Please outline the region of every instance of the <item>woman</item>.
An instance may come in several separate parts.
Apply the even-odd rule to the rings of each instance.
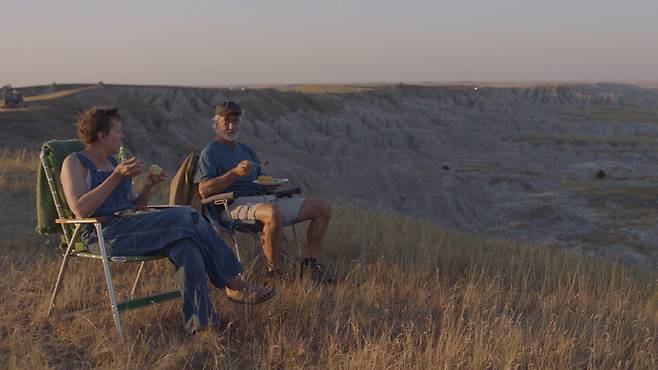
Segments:
[[[190,207],[177,207],[138,215],[129,210],[146,207],[151,189],[166,178],[165,174],[149,175],[142,192],[136,196],[132,193],[131,178],[143,172],[144,163],[134,157],[119,163],[112,157],[118,153],[123,140],[122,123],[116,108],[94,107],[83,113],[76,125],[78,136],[85,145],[85,149],[71,154],[64,160],[61,173],[61,180],[67,203],[77,218],[101,217],[104,237],[112,255],[131,256],[165,252],[176,267],[176,274],[183,298],[183,313],[185,330],[191,334],[206,327],[218,324],[218,317],[209,299],[205,277],[206,273],[212,284],[218,288],[225,288],[229,299],[237,303],[255,304],[263,302],[274,296],[274,290],[255,286],[248,283],[239,276],[242,267],[226,244],[217,235],[211,225]],[[81,234],[85,244],[91,248],[96,247],[97,236],[93,227],[86,225]]]

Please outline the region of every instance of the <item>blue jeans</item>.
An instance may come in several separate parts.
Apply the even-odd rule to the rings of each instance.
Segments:
[[[221,289],[242,271],[242,266],[226,243],[220,238],[209,223],[195,210],[189,207],[175,207],[151,213],[128,217],[118,217],[103,224],[103,234],[112,256],[125,256],[159,254],[165,254],[176,267],[176,276],[183,299],[183,309],[184,325],[187,332],[192,333],[204,327],[218,323],[219,318],[209,299],[205,276],[207,275],[214,286]],[[95,232],[88,228],[83,234],[83,239],[92,251],[99,253]]]

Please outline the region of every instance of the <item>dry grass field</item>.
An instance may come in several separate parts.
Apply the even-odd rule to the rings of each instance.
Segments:
[[[0,108],[0,113],[13,113],[32,112],[38,110],[48,109],[48,106],[41,106],[33,104],[35,103],[43,103],[43,102],[68,96],[86,90],[92,89],[96,87],[96,85],[91,85],[93,86],[88,86],[79,88],[62,90],[56,92],[36,95],[28,96],[24,98],[25,103],[30,105],[29,107],[7,108]]]
[[[99,262],[72,261],[54,316],[45,319],[46,305],[58,268],[60,255],[54,238],[35,235],[34,186],[36,159],[34,152],[0,152],[0,273],[0,368],[17,369],[57,368],[157,369],[206,368],[286,368],[397,369],[401,368],[484,369],[658,369],[658,290],[655,271],[636,271],[610,261],[584,259],[562,249],[530,246],[507,241],[486,240],[437,228],[430,223],[338,206],[325,245],[324,259],[343,277],[337,286],[316,288],[294,281],[280,285],[275,299],[256,308],[230,304],[219,290],[212,293],[223,322],[228,344],[222,345],[213,331],[187,337],[182,329],[180,300],[123,314],[125,343],[116,342]],[[140,290],[144,292],[173,285],[173,269],[165,260],[150,266]],[[113,268],[119,290],[127,291],[137,266],[124,265]]]

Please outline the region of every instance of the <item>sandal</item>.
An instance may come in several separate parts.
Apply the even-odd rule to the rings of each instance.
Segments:
[[[272,298],[275,294],[275,288],[268,288],[249,286],[248,288],[241,290],[234,290],[227,287],[225,290],[228,300],[234,303],[240,304],[251,305],[256,305],[264,302]]]
[[[279,269],[277,270],[267,271],[263,277],[263,287],[275,287],[279,283],[286,281],[287,276],[283,270]]]

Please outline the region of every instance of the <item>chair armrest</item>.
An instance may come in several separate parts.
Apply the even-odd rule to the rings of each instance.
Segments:
[[[93,218],[73,219],[59,219],[59,218],[55,220],[57,224],[89,224],[98,223],[102,222],[100,218]]]
[[[185,205],[173,205],[161,204],[157,204],[155,205],[147,205],[147,209],[151,208],[154,209],[162,209],[180,207],[188,207]]]
[[[203,198],[200,202],[205,205],[206,204],[211,203],[217,201],[225,201],[232,200],[236,198],[236,196],[235,192],[230,192],[226,193],[222,193],[210,196],[211,197]]]
[[[299,187],[295,187],[297,188],[294,188],[278,191],[273,194],[278,198],[287,197],[292,197],[293,195],[300,194],[303,190]]]

